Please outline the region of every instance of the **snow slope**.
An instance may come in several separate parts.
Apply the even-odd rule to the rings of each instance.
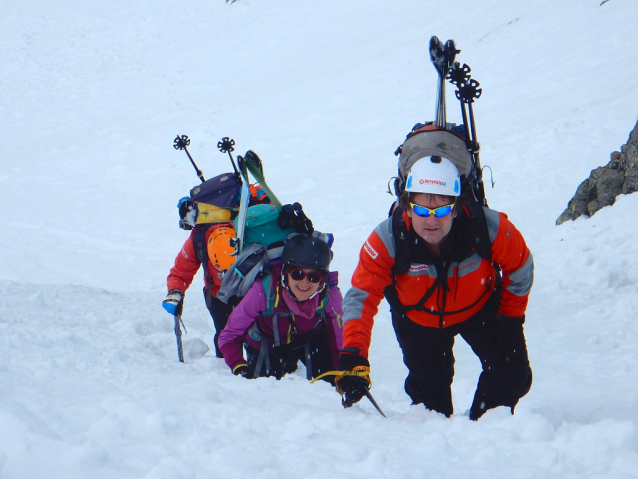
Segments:
[[[638,232],[634,226],[638,197],[628,196],[594,216],[557,227],[554,223],[581,181],[625,142],[638,117],[636,0],[562,0],[429,2],[365,0],[302,2],[289,0],[185,1],[104,2],[5,0],[0,17],[0,204],[0,400],[0,478],[326,478],[330,477],[621,478],[638,477],[638,316],[634,302],[638,289]],[[487,191],[490,207],[505,211],[525,236],[536,260],[536,279],[525,324],[535,383],[512,417],[501,407],[475,423],[466,418],[481,365],[461,339],[456,345],[455,414],[450,420],[410,403],[403,390],[405,371],[384,304],[377,318],[371,350],[373,394],[389,418],[385,420],[366,402],[344,411],[336,393],[326,384],[308,384],[302,370],[281,381],[237,379],[211,352],[214,331],[200,295],[201,279],[190,288],[184,313],[186,364],[177,363],[172,319],[160,308],[166,275],[187,234],[177,227],[176,201],[198,182],[185,155],[171,148],[176,134],[190,135],[190,151],[207,178],[231,168],[215,145],[223,135],[235,138],[238,154],[252,148],[263,158],[268,183],[284,202],[300,201],[319,230],[336,233],[334,265],[346,291],[362,242],[384,217],[393,198],[383,192],[396,170],[395,150],[415,122],[433,119],[436,77],[427,55],[429,37],[454,38],[484,91],[475,106],[482,161],[492,167],[496,187]],[[458,104],[448,92],[448,121],[461,121]]]

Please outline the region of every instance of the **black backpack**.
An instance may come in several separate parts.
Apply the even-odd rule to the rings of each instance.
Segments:
[[[180,228],[187,230],[195,229],[193,236],[193,244],[197,259],[203,266],[207,285],[211,285],[213,281],[209,274],[208,267],[208,253],[206,239],[206,233],[212,223],[199,224],[194,227],[185,219],[189,209],[193,202],[208,204],[223,208],[234,209],[239,207],[241,180],[235,173],[223,173],[203,182],[190,190],[190,201],[183,201],[180,205]]]
[[[191,205],[195,202],[206,204],[228,209],[234,209],[239,207],[240,198],[241,180],[235,173],[225,173],[214,177],[194,187],[190,191],[190,200],[184,201],[179,206],[180,221],[179,223],[181,229],[191,230],[195,227],[186,219]],[[197,225],[198,228],[205,227],[206,230],[210,224]]]

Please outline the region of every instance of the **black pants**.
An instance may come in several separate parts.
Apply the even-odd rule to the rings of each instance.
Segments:
[[[267,352],[267,356],[263,359],[261,367],[257,375],[254,374],[257,366],[260,351],[249,345],[245,346],[250,377],[267,377],[274,376],[278,379],[289,373],[296,371],[299,360],[308,368],[308,359],[305,354],[308,353],[310,360],[310,376],[314,378],[325,372],[332,371],[336,369],[333,359],[327,327],[323,323],[315,333],[311,333],[301,341],[296,340],[290,344],[277,347],[269,346]],[[335,376],[329,376],[322,379],[332,384]]]
[[[235,304],[234,303],[226,304],[213,295],[209,294],[208,290],[205,286],[204,293],[207,309],[208,309],[213,321],[215,329],[214,343],[216,351],[216,356],[219,358],[223,358],[223,354],[219,348],[218,341],[219,335],[226,325],[228,321],[228,318],[234,308]]]
[[[420,326],[406,317],[393,313],[393,325],[409,374],[405,381],[405,390],[415,404],[423,403],[426,408],[451,416],[453,412],[451,386],[454,374],[454,364],[453,347],[456,334],[460,334],[480,359],[483,371],[480,375],[470,413],[471,419],[478,419],[486,410],[501,406],[508,406],[513,410],[517,403],[531,388],[532,376],[526,349],[518,365],[506,370],[495,356],[496,343],[495,320],[500,299],[498,294],[493,294],[481,311],[466,321],[443,329]]]

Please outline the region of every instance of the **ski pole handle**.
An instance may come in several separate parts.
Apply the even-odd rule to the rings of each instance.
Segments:
[[[230,139],[229,137],[223,137],[217,144],[218,149],[223,153],[228,153],[230,159],[235,172],[238,176],[239,172],[238,169],[233,158],[232,153],[234,151],[234,147],[235,143],[234,139]]]
[[[195,170],[198,177],[201,180],[202,184],[205,180],[201,171],[197,166],[194,161],[187,149],[187,146],[190,145],[190,139],[185,135],[180,136],[178,134],[174,141],[174,148],[177,150],[183,150],[185,151]]]

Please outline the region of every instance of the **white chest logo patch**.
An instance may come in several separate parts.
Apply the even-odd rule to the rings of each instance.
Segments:
[[[428,266],[424,264],[416,265],[414,265],[414,264],[410,266],[409,271],[411,272],[428,271]]]

